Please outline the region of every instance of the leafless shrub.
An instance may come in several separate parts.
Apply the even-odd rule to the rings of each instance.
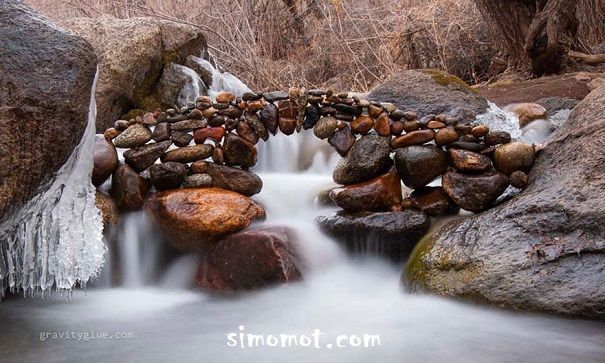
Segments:
[[[486,80],[488,66],[494,54],[491,39],[481,18],[470,0],[253,0],[30,0],[31,4],[52,18],[58,19],[81,16],[94,17],[106,14],[122,18],[138,16],[155,16],[195,25],[206,31],[212,53],[224,69],[236,75],[253,88],[259,90],[283,88],[293,85],[304,85],[308,87],[329,87],[340,90],[366,91],[378,82],[403,69],[426,67],[440,68],[460,76],[471,83]]]

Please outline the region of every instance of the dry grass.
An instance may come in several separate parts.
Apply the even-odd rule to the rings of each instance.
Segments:
[[[453,73],[472,83],[486,80],[489,75],[487,71],[495,53],[489,33],[478,12],[470,0],[219,0],[29,0],[33,6],[53,19],[82,16],[91,17],[107,14],[123,18],[138,16],[156,16],[196,25],[204,29],[208,35],[211,51],[225,70],[235,74],[254,89],[261,90],[283,88],[293,85],[304,85],[308,87],[330,87],[341,90],[366,91],[378,82],[403,69],[427,67],[436,67]]]

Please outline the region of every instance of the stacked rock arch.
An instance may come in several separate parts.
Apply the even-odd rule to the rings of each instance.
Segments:
[[[287,92],[245,93],[240,97],[224,91],[214,98],[200,96],[195,103],[180,109],[157,110],[129,120],[119,120],[97,140],[93,181],[98,187],[112,175],[111,193],[120,211],[140,210],[145,203],[157,224],[168,234],[173,245],[183,251],[206,251],[224,238],[247,227],[255,220],[265,216],[263,208],[249,198],[262,190],[262,180],[249,169],[257,164],[257,144],[279,133],[289,135],[310,129],[316,137],[327,141],[342,158],[333,172],[333,180],[340,185],[329,193],[331,200],[342,209],[338,218],[353,218],[345,222],[319,218],[318,223],[326,233],[356,230],[373,232],[374,223],[398,244],[414,245],[428,230],[431,217],[456,214],[462,209],[475,213],[490,209],[509,186],[525,188],[535,155],[535,146],[511,141],[511,134],[442,115],[430,115],[420,118],[411,110],[402,110],[390,103],[372,102],[348,93],[292,88]],[[398,246],[389,254],[401,259],[403,250]],[[119,165],[116,149],[123,149],[124,164]],[[403,198],[402,183],[412,191],[407,197]],[[434,183],[440,177],[443,184]],[[156,193],[146,195],[155,188]]]

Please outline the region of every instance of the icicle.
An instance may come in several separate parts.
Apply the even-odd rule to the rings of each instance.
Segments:
[[[78,284],[84,288],[88,280],[98,275],[103,264],[106,248],[102,240],[102,222],[100,214],[95,205],[95,189],[91,182],[95,130],[96,108],[94,93],[96,82],[96,75],[90,100],[88,123],[82,139],[68,160],[56,174],[49,187],[34,197],[18,212],[0,224],[0,295],[4,295],[6,288],[13,292],[20,290],[30,295],[38,291],[45,293],[55,287],[59,292],[68,292]]]

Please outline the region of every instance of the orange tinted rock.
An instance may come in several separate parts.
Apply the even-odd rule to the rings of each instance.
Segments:
[[[438,129],[443,128],[446,126],[443,122],[437,121],[429,121],[428,126],[429,129]]]
[[[378,211],[401,210],[402,195],[401,182],[396,172],[392,171],[388,173],[368,181],[356,184],[352,184],[341,188],[336,188],[331,191],[330,196],[333,201],[340,207],[348,211],[358,212],[363,211]]]
[[[351,123],[351,129],[356,133],[362,134],[366,134],[371,130],[374,125],[374,122],[371,117],[364,115],[363,115],[354,119]]]
[[[174,247],[182,251],[203,251],[214,245],[223,237],[248,227],[255,219],[264,218],[265,213],[262,207],[247,197],[231,191],[217,188],[201,188],[197,189],[176,189],[156,193],[149,198],[146,208],[158,227],[162,230]]]
[[[447,127],[449,128],[445,128],[439,129],[435,135],[435,142],[438,146],[442,146],[450,144],[458,140],[459,136],[455,129],[451,128]]]
[[[235,100],[236,96],[236,95],[230,92],[219,92],[216,97],[216,102],[219,103],[229,103]]]
[[[413,131],[406,134],[398,137],[392,140],[391,145],[393,149],[401,148],[402,147],[416,145],[421,145],[434,139],[435,133],[433,130],[421,130],[417,131]]]
[[[222,127],[210,127],[206,128],[198,129],[194,131],[194,139],[197,144],[201,144],[205,142],[209,138],[216,142],[220,142],[223,138],[225,134],[225,129]]]
[[[374,127],[377,133],[381,136],[389,136],[391,135],[390,128],[390,122],[388,115],[384,112],[376,121]]]
[[[448,153],[452,165],[458,170],[468,172],[479,172],[487,170],[492,167],[492,163],[490,158],[484,155],[470,151],[465,150],[461,149],[451,148]]]

